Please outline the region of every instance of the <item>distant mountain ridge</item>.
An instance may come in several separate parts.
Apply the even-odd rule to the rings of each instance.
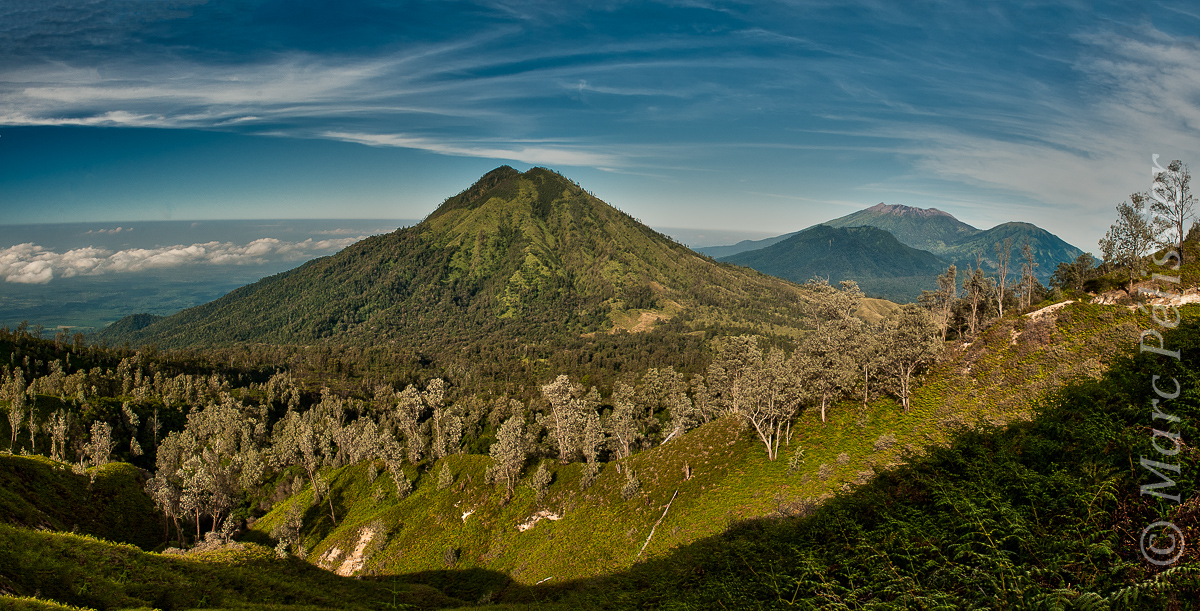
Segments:
[[[986,271],[994,271],[996,267],[995,245],[1011,238],[1010,269],[1018,270],[1022,244],[1027,240],[1034,254],[1036,278],[1047,283],[1060,262],[1069,262],[1084,253],[1053,234],[1030,223],[1008,222],[986,230],[979,230],[936,208],[926,209],[902,205],[880,203],[870,207],[820,224],[835,228],[874,227],[890,233],[903,245],[929,253],[940,259],[943,270],[952,263],[962,270],[975,264],[977,254]],[[876,253],[881,262],[865,266],[846,266],[825,256],[822,266],[797,258],[796,249],[775,249],[778,245],[818,226],[762,240],[740,242],[736,245],[701,248],[701,252],[723,261],[746,264],[765,273],[791,279],[810,273],[834,280],[852,279],[876,288],[883,295],[899,298],[913,294],[913,287],[934,288],[937,273],[914,277],[910,286],[893,282],[876,282],[881,279],[906,277],[906,270],[912,270],[912,254],[906,254],[889,264],[888,258],[899,254],[890,246]],[[859,253],[846,252],[846,257],[861,260]],[[783,257],[778,261],[769,261],[772,256]],[[748,256],[748,252],[761,252],[756,256]],[[894,270],[884,270],[889,265],[894,265]]]
[[[979,230],[938,209],[880,203],[870,207],[800,231],[761,240],[739,242],[735,245],[703,248],[699,251],[723,261],[742,265],[799,283],[813,277],[823,277],[834,283],[844,280],[854,280],[869,294],[896,301],[915,301],[922,290],[935,290],[937,276],[952,263],[961,269],[975,266],[977,254],[985,270],[992,273],[996,268],[995,244],[1011,239],[1010,263],[1011,279],[1019,274],[1022,244],[1028,241],[1034,255],[1036,277],[1046,284],[1060,263],[1072,261],[1084,252],[1031,223],[1008,222],[987,230]],[[892,243],[871,232],[829,233],[828,229],[859,230],[871,227],[894,238]],[[840,251],[820,247],[819,239],[841,245]]]
[[[945,262],[933,254],[903,244],[891,233],[873,226],[839,227],[816,225],[769,246],[724,257],[722,261],[747,266],[762,272],[800,283],[816,276],[827,278],[835,285],[841,280],[854,280],[869,295],[900,302],[916,300],[922,290],[936,288],[936,277],[945,267]]]

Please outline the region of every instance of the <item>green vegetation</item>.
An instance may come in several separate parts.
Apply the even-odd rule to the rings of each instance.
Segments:
[[[514,360],[512,351],[492,353],[491,346],[532,344],[549,353],[586,334],[612,331],[611,314],[639,310],[679,319],[688,332],[718,326],[781,334],[804,327],[804,294],[793,284],[707,260],[599,200],[560,175],[538,167],[522,174],[506,166],[491,172],[473,186],[451,198],[419,225],[364,240],[336,254],[242,288],[215,301],[148,324],[148,318],[123,323],[100,335],[109,344],[156,344],[160,347],[215,346],[263,342],[294,345],[329,340],[342,345],[380,345],[420,352],[445,361],[488,349],[486,360],[498,360],[508,367]]]
[[[0,524],[0,591],[38,598],[34,600],[0,597],[0,606],[53,609],[65,605],[94,609],[138,608],[175,609],[204,608],[229,608],[274,610],[327,608],[354,609],[406,608],[421,609],[452,607],[464,604],[429,587],[384,580],[373,582],[343,579],[296,559],[279,560],[270,548],[242,543],[201,553],[181,555],[147,553],[132,547],[81,535],[31,531]]]
[[[963,268],[974,263],[976,255],[980,254],[987,269],[994,270],[996,265],[994,245],[1011,239],[1009,254],[1014,260],[1020,256],[1020,246],[1029,241],[1038,265],[1035,274],[1040,281],[1047,281],[1059,263],[1071,261],[1083,253],[1052,234],[1029,223],[1017,222],[1004,223],[987,230],[976,229],[937,209],[923,209],[904,206],[880,204],[824,223],[832,227],[872,226],[890,232],[903,244],[932,253],[947,262]]]
[[[825,277],[832,283],[854,279],[867,294],[899,302],[914,302],[922,290],[935,288],[934,278],[945,268],[945,262],[928,252],[907,246],[887,231],[868,226],[835,228],[827,225],[816,225],[770,246],[725,257],[722,261],[750,267],[764,273],[800,283],[817,276]]]
[[[1144,525],[1167,518],[1190,534],[1199,525],[1190,506],[1161,503],[1138,494],[1149,474],[1135,465],[1138,456],[1157,455],[1148,432],[1152,375],[1176,377],[1185,391],[1164,410],[1181,419],[1171,429],[1187,439],[1199,434],[1200,328],[1193,319],[1169,339],[1186,355],[1180,364],[1146,354],[1120,360],[1102,379],[1079,381],[1051,395],[1033,420],[1001,429],[986,427],[958,433],[951,444],[883,475],[851,493],[828,502],[803,519],[763,520],[742,524],[725,533],[596,584],[581,584],[561,597],[586,608],[749,608],[793,606],[801,608],[1071,608],[1186,609],[1200,597],[1200,554],[1189,548],[1180,564],[1162,571],[1142,560],[1136,538]],[[1195,447],[1177,459],[1186,469],[1176,481],[1180,491],[1195,491]]]
[[[107,540],[131,544],[147,550],[154,549],[162,542],[162,518],[142,489],[145,477],[134,467],[125,463],[112,463],[91,469],[89,474],[75,474],[69,465],[40,456],[22,456],[0,455],[0,522],[29,529],[49,530],[93,535]]]
[[[1148,475],[1135,458],[1197,433],[1200,330],[1194,305],[1180,308],[1184,324],[1165,339],[1184,351],[1182,364],[1131,354],[1140,336],[1170,309],[1042,300],[1063,292],[1077,296],[1098,271],[1085,260],[1055,270],[1055,294],[1037,283],[1034,246],[1023,247],[1005,297],[981,267],[947,270],[917,306],[867,300],[854,282],[791,284],[696,257],[549,171],[500,168],[442,206],[422,224],[246,289],[243,294],[172,319],[129,319],[124,331],[182,344],[228,344],[173,350],[89,347],[79,338],[40,339],[40,329],[0,330],[1,438],[9,450],[0,460],[0,597],[18,608],[441,608],[494,603],[510,609],[645,608],[1178,608],[1197,594],[1198,554],[1189,548],[1178,567],[1161,573],[1141,561],[1135,534],[1157,515],[1193,534],[1194,447],[1178,443],[1180,471],[1165,485],[1190,499],[1181,506],[1138,494]],[[1150,421],[1150,374],[1179,378],[1182,391],[1155,404],[1164,422]],[[312,313],[351,304],[364,314],[355,322],[322,330]],[[880,229],[822,229],[841,235],[887,237]]]
[[[633,567],[638,560],[661,557],[692,542],[717,535],[745,520],[804,514],[847,487],[870,480],[876,472],[905,461],[908,454],[949,442],[956,431],[978,425],[990,427],[1032,418],[1032,407],[1069,380],[1099,377],[1110,358],[1136,344],[1136,318],[1126,309],[1074,303],[1047,316],[1004,319],[970,346],[957,348],[925,375],[907,414],[893,399],[874,399],[864,407],[852,401],[832,406],[824,425],[816,408],[804,411],[792,426],[791,440],[779,445],[780,459],[771,462],[754,432],[732,417],[717,419],[664,444],[604,464],[590,486],[580,489],[588,464],[527,461],[518,478],[532,483],[541,464],[555,476],[541,500],[530,485],[515,486],[512,496],[486,483],[490,460],[480,456],[455,456],[404,469],[414,480],[413,493],[399,500],[386,476],[369,477],[380,465],[360,464],[329,472],[330,496],[336,499],[337,526],[329,520],[329,512],[313,505],[309,490],[277,506],[253,526],[255,531],[268,533],[290,513],[292,503],[306,509],[303,532],[309,559],[336,558],[325,565],[333,571],[359,546],[364,530],[377,520],[391,525],[385,543],[363,558],[362,574],[415,574],[442,569],[445,549],[459,550],[455,568],[504,575],[527,586],[553,575],[555,581],[590,578]],[[639,551],[676,490],[679,494],[640,557]],[[459,482],[451,487],[439,486],[439,474],[448,464]],[[642,484],[629,499],[622,492],[633,472]],[[544,510],[562,519],[539,519],[526,531],[517,530]],[[498,592],[505,587],[503,580],[478,586]],[[798,469],[788,465],[802,451]]]

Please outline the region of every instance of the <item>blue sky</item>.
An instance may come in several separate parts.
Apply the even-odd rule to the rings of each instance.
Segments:
[[[1009,220],[1031,221],[1092,252],[1119,202],[1150,184],[1151,153],[1200,165],[1200,9],[1176,2],[1031,2],[996,4],[948,2],[376,2],[140,0],[78,1],[0,3],[0,223],[262,218],[419,218],[497,164],[549,166],[650,225],[785,233],[882,202],[943,209],[982,229]]]

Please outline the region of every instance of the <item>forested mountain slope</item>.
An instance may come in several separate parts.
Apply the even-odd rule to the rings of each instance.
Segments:
[[[1018,264],[1012,269],[1018,269],[1022,258],[1021,246],[1028,241],[1037,264],[1034,275],[1044,283],[1052,276],[1059,263],[1073,261],[1084,252],[1065,242],[1053,234],[1030,223],[1018,222],[1008,222],[965,238],[934,253],[955,263],[962,269],[969,265],[974,265],[976,253],[981,253],[985,267],[994,267],[996,263],[995,245],[1010,240],[1013,245],[1009,260]]]
[[[941,210],[882,204],[826,222],[826,224],[835,227],[873,226],[890,232],[901,242],[911,247],[932,252],[947,263],[955,263],[960,270],[975,264],[977,254],[981,255],[985,269],[994,269],[996,264],[996,244],[1011,240],[1010,269],[1019,270],[1019,263],[1022,259],[1021,247],[1025,240],[1029,242],[1036,263],[1035,276],[1044,283],[1048,280],[1060,262],[1071,262],[1084,252],[1047,231],[1029,223],[1021,222],[1004,223],[987,230],[978,230]]]
[[[923,290],[936,290],[936,276],[945,270],[945,262],[928,252],[907,246],[887,231],[870,226],[840,227],[817,225],[770,246],[726,257],[721,261],[747,266],[767,274],[802,283],[814,277],[825,277],[834,285],[843,280],[854,280],[866,294],[899,302],[915,302]]]
[[[210,346],[249,342],[294,344],[336,339],[340,343],[408,345],[450,353],[501,338],[519,338],[526,343],[561,343],[565,338],[613,330],[615,325],[634,330],[647,330],[660,320],[677,318],[691,326],[722,325],[747,330],[800,328],[804,315],[802,288],[747,270],[711,262],[601,201],[560,175],[538,167],[522,173],[506,166],[490,172],[470,188],[449,199],[420,224],[386,235],[369,238],[333,255],[239,289],[218,300],[160,320],[114,325],[100,337],[111,345],[154,343],[161,347]]]
[[[939,259],[942,270],[918,276],[904,272],[912,268],[912,256],[888,256],[882,253],[873,264],[873,271],[855,270],[861,277],[881,278],[914,276],[913,284],[925,289],[936,289],[936,275],[952,263],[962,270],[975,264],[977,255],[981,255],[983,268],[993,272],[996,265],[996,244],[1010,240],[1010,270],[1019,270],[1023,244],[1028,241],[1036,264],[1035,275],[1042,282],[1047,282],[1059,263],[1073,261],[1084,252],[1047,231],[1029,223],[1019,222],[1004,223],[987,230],[979,230],[936,208],[927,209],[882,203],[820,224],[837,228],[874,227],[890,233],[903,245],[935,255]],[[745,241],[733,246],[706,247],[700,251],[725,261],[745,264],[752,259],[756,262],[752,267],[784,278],[808,274],[802,281],[813,275],[828,277],[848,274],[844,263],[831,258],[801,266],[795,257],[780,249],[780,245],[818,227],[814,226],[801,231],[756,241]],[[884,283],[876,281],[876,293],[888,294],[882,287],[896,287],[901,291],[904,285],[898,282]],[[852,248],[840,252],[845,259],[859,256]],[[785,272],[793,268],[799,270],[789,275]],[[768,267],[785,273],[766,271]],[[916,298],[896,295],[904,300]]]
[[[583,485],[587,464],[527,461],[511,500],[500,486],[487,483],[488,457],[459,454],[404,468],[413,490],[401,499],[381,463],[364,462],[330,473],[330,498],[334,498],[338,522],[333,524],[327,506],[313,504],[311,486],[277,505],[253,527],[264,535],[275,531],[295,506],[303,517],[302,539],[314,562],[336,571],[359,545],[368,530],[379,536],[354,570],[365,575],[395,574],[428,575],[429,585],[446,586],[434,573],[448,567],[458,571],[483,571],[471,591],[446,590],[449,595],[472,600],[489,590],[514,592],[552,576],[555,582],[624,570],[645,559],[660,557],[745,521],[811,512],[823,500],[935,446],[947,443],[962,427],[1000,425],[1032,419],[1040,402],[1068,382],[1101,377],[1109,361],[1136,345],[1138,318],[1122,307],[1070,304],[1046,314],[1004,318],[969,345],[956,344],[924,378],[907,413],[892,399],[849,400],[831,407],[829,423],[822,423],[815,408],[807,409],[795,422],[790,442],[780,446],[780,459],[769,461],[752,429],[740,427],[736,418],[718,419],[655,448],[605,463],[591,485]],[[532,482],[541,465],[553,476],[542,494]],[[624,496],[632,472],[641,484]]]

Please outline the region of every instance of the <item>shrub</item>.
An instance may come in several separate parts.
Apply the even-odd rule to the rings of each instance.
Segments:
[[[836,461],[838,464],[843,466],[848,464],[850,462],[850,458],[847,453],[843,452],[838,455]]]
[[[788,470],[789,474],[793,474],[800,470],[802,466],[806,462],[803,448],[798,445],[796,449],[792,454],[788,462]]]
[[[822,463],[818,470],[818,477],[822,480],[828,480],[833,474],[833,470],[831,466],[827,463]]]
[[[585,490],[591,486],[599,472],[601,466],[597,463],[587,463],[584,468],[580,483],[580,489]]]
[[[399,501],[407,497],[412,490],[412,483],[401,469],[398,473],[393,473],[393,478],[394,478],[397,490],[397,497]]]
[[[626,469],[627,481],[623,487],[621,493],[623,498],[627,501],[637,495],[640,490],[640,482],[633,470],[627,467]]]
[[[545,463],[541,463],[538,469],[531,480],[530,485],[536,493],[538,502],[548,493],[548,487],[553,478],[553,474],[545,467]]]

